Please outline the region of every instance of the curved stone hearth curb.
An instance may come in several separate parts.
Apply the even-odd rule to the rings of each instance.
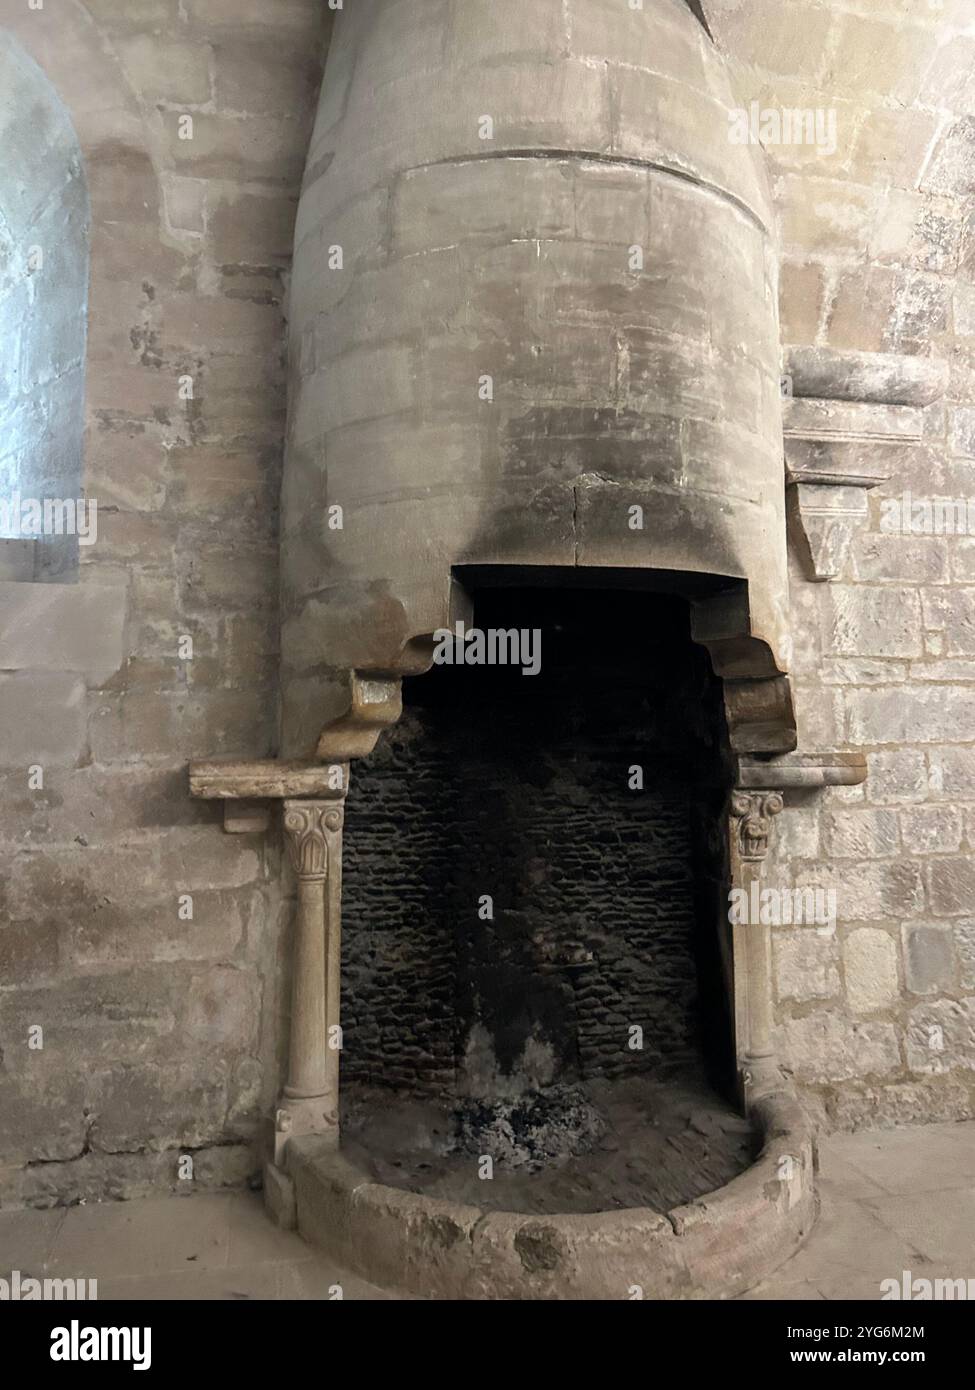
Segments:
[[[350,1271],[380,1286],[424,1297],[447,1299],[628,1299],[640,1296],[649,1299],[730,1298],[754,1286],[795,1253],[811,1231],[817,1215],[815,1139],[809,1123],[791,1094],[779,1092],[757,1099],[751,1112],[764,1141],[761,1155],[751,1167],[720,1190],[662,1215],[645,1208],[581,1215],[537,1216],[492,1212],[375,1183],[314,1135],[293,1140],[288,1150],[288,1168],[295,1182],[299,1232]]]

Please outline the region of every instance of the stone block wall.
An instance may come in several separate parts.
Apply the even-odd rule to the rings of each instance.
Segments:
[[[288,984],[278,841],[224,835],[217,810],[187,798],[185,768],[191,757],[272,755],[277,718],[277,496],[285,414],[284,335],[294,220],[329,12],[320,0],[80,0],[36,9],[4,0],[0,26],[45,73],[74,124],[92,202],[84,487],[98,505],[98,543],[83,549],[77,584],[5,584],[0,603],[0,1201],[45,1203],[178,1183],[179,1155],[192,1154],[196,1183],[242,1182],[256,1165],[250,1141],[278,1085]],[[975,573],[970,535],[897,535],[883,529],[884,503],[901,495],[969,497],[975,472],[975,110],[975,21],[969,0],[704,0],[703,8],[745,102],[836,111],[836,149],[767,144],[782,245],[781,304],[784,344],[921,355],[946,363],[948,396],[926,410],[923,439],[903,452],[901,469],[875,494],[837,582],[813,585],[795,564],[792,588],[797,703],[805,748],[865,747],[871,769],[867,785],[818,797],[793,793],[779,821],[769,881],[836,886],[837,929],[777,928],[774,942],[779,1036],[787,1066],[833,1125],[854,1125],[975,1115],[975,840]]]
[[[924,409],[919,443],[898,449],[890,480],[871,493],[869,515],[854,535],[841,575],[830,583],[810,583],[793,557],[791,592],[796,654],[793,668],[802,747],[865,749],[870,769],[864,787],[789,796],[769,870],[770,884],[835,888],[838,920],[834,934],[806,926],[774,930],[779,1043],[796,1080],[836,1126],[878,1125],[960,1117],[975,1114],[975,871],[975,650],[971,535],[892,532],[890,503],[909,491],[916,500],[970,498],[975,484],[975,317],[975,219],[975,12],[966,0],[707,0],[710,27],[729,58],[743,105],[835,112],[835,148],[767,142],[781,241],[781,314],[784,345],[920,356],[945,363],[947,395]]]
[[[90,193],[91,222],[84,487],[97,504],[97,541],[80,549],[81,574],[74,584],[3,583],[0,603],[0,1201],[37,1203],[130,1193],[158,1183],[179,1186],[181,1155],[192,1157],[196,1184],[241,1182],[257,1167],[251,1145],[256,1123],[277,1089],[284,979],[278,848],[261,837],[224,835],[219,809],[188,799],[186,761],[209,755],[270,756],[276,736],[277,508],[285,410],[285,316],[295,207],[317,89],[328,10],[317,0],[136,0],[0,5],[0,34],[46,74],[75,129]],[[0,207],[10,200],[16,171],[8,165],[0,176]]]

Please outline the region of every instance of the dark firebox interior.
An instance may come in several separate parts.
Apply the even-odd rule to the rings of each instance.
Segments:
[[[501,586],[474,594],[476,628],[538,630],[542,657],[538,675],[523,674],[519,665],[440,665],[405,686],[403,720],[368,761],[357,765],[349,794],[344,879],[343,1066],[347,1147],[359,1147],[379,1177],[442,1194],[464,1196],[476,1156],[491,1155],[508,1184],[487,1184],[495,1201],[529,1209],[595,1209],[602,1203],[663,1205],[718,1186],[748,1161],[748,1133],[731,1105],[732,1043],[718,939],[725,868],[718,820],[727,792],[727,759],[720,691],[705,651],[690,641],[688,602],[660,593]],[[620,1150],[642,1146],[647,1129],[670,1141],[667,1167],[644,1155],[652,1180]],[[546,1198],[538,1175],[568,1168],[583,1184],[562,1181]]]

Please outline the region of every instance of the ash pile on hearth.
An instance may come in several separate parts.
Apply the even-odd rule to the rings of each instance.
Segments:
[[[597,1147],[606,1130],[605,1121],[579,1088],[569,1086],[555,1086],[543,1092],[527,1093],[517,1099],[487,1102],[471,1098],[461,1101],[453,1114],[450,1151],[479,1157],[485,1154],[508,1169],[537,1170],[560,1159],[590,1152]]]

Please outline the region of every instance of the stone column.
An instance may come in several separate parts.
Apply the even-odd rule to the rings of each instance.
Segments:
[[[733,943],[736,1039],[742,1092],[746,1107],[751,1097],[775,1079],[776,1071],[771,1037],[773,1018],[772,995],[771,939],[770,926],[756,919],[751,904],[758,899],[774,816],[783,809],[783,798],[778,791],[736,791],[732,795],[730,814],[731,844],[731,878],[733,887],[743,890],[748,907],[746,923],[732,926]]]
[[[284,800],[283,821],[289,853],[299,886],[294,938],[292,1004],[288,1075],[280,1108],[288,1117],[286,1133],[336,1131],[338,1126],[338,1038],[340,982],[340,920],[342,807],[325,800]],[[279,1131],[283,1118],[279,1112]]]
[[[294,1227],[296,1218],[295,1190],[284,1161],[289,1140],[300,1135],[320,1135],[325,1143],[338,1144],[339,1125],[341,865],[344,806],[349,784],[349,763],[344,759],[331,763],[268,760],[251,762],[223,760],[194,763],[189,770],[192,796],[222,800],[225,808],[225,829],[239,834],[267,828],[269,802],[281,802],[285,840],[297,881],[297,906],[293,942],[292,1010],[287,1080],[265,1135],[264,1197],[267,1210],[280,1224]]]

